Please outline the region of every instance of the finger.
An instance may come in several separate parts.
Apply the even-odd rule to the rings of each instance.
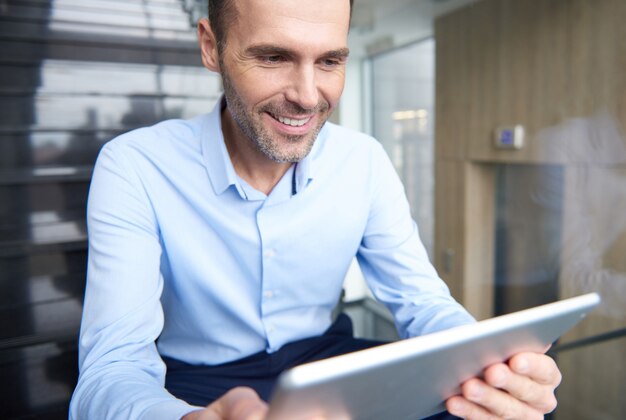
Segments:
[[[485,411],[499,418],[510,419],[543,419],[543,413],[523,402],[506,392],[493,387],[479,379],[475,378],[464,383],[461,387],[463,397],[469,401],[479,406]]]
[[[253,389],[246,387],[238,387],[232,389],[225,394],[212,404],[208,408],[213,410],[220,419],[238,420],[259,420],[264,418],[268,410],[267,404],[261,400],[257,393]]]
[[[557,404],[553,386],[540,384],[526,376],[520,375],[510,370],[508,366],[504,364],[497,364],[486,369],[484,373],[485,382],[489,385],[507,392],[514,397],[542,413],[548,413],[554,410]]]
[[[496,416],[490,413],[480,406],[460,396],[455,396],[448,399],[445,404],[448,412],[454,416],[467,420],[499,420]]]
[[[561,383],[562,376],[554,360],[548,356],[543,354],[526,352],[518,354],[514,356],[509,360],[508,364],[515,373],[526,376],[540,384],[551,386],[555,388]]]
[[[257,393],[252,388],[242,387],[238,387],[229,391],[226,395],[225,403],[229,414],[226,418],[236,420],[255,420],[264,418],[268,408],[267,404],[261,400]]]

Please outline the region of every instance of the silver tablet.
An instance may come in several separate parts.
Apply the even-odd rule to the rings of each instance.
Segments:
[[[280,377],[271,400],[268,420],[292,420],[322,418],[329,419],[399,419],[416,420],[445,410],[444,400],[460,392],[460,384],[470,378],[479,376],[486,366],[506,360],[514,354],[525,351],[541,351],[579,321],[600,302],[599,296],[593,293],[533,308],[432,334],[400,341],[369,349],[299,366],[284,372]]]

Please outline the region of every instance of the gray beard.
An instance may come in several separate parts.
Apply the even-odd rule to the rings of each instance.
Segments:
[[[222,72],[222,77],[227,107],[236,124],[242,132],[255,146],[260,152],[273,161],[280,163],[293,163],[298,162],[305,158],[310,152],[321,129],[325,121],[313,130],[313,132],[306,136],[287,136],[286,139],[290,142],[297,143],[306,142],[305,147],[294,151],[282,151],[278,144],[266,130],[262,125],[257,123],[251,118],[234,86],[226,72]],[[265,106],[261,111],[276,115],[287,113],[294,115],[309,115],[323,111],[327,111],[329,104],[325,102],[320,104],[312,111],[307,111],[293,104],[287,104],[282,108],[277,107],[270,105]],[[222,69],[224,69],[223,62]]]

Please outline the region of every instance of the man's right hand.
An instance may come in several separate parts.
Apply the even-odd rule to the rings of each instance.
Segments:
[[[191,412],[184,416],[181,420],[261,420],[265,418],[268,410],[268,405],[263,401],[253,389],[246,387],[238,387],[230,390],[217,400],[203,409]]]

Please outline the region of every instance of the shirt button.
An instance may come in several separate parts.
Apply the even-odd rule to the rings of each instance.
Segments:
[[[274,249],[270,249],[265,251],[265,257],[270,258],[274,257],[276,255],[276,251]]]
[[[272,298],[274,295],[273,291],[269,290],[266,290],[264,293],[264,297],[267,298]]]
[[[275,331],[275,327],[270,325],[267,329],[268,333],[271,333]]]

